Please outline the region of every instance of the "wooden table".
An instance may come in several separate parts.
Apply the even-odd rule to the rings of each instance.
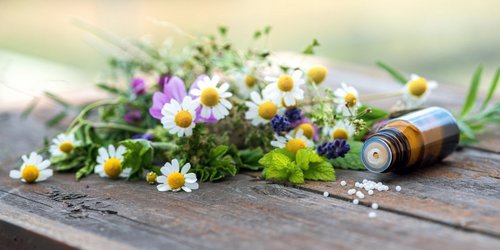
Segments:
[[[219,183],[201,183],[200,190],[190,193],[161,193],[143,181],[130,183],[121,180],[113,181],[92,176],[75,183],[73,174],[57,174],[47,181],[32,186],[8,178],[8,170],[19,167],[19,155],[29,152],[40,144],[44,135],[55,133],[43,128],[43,112],[22,122],[16,112],[0,114],[0,248],[10,249],[29,248],[143,249],[231,249],[235,248],[268,249],[324,249],[347,248],[404,249],[420,248],[433,249],[500,249],[500,135],[498,131],[485,135],[479,145],[458,151],[441,163],[406,175],[390,174],[375,174],[364,171],[337,170],[337,182],[309,182],[300,186],[285,186],[267,183],[255,177],[256,173],[243,173]],[[351,83],[364,93],[383,92],[399,86],[379,71],[335,64],[330,73],[337,86],[340,81]],[[366,197],[356,206],[346,191],[362,179],[381,181],[390,186],[391,190]],[[454,108],[460,105],[467,90],[462,86],[441,84],[440,88],[432,95],[431,104]],[[376,218],[368,218],[373,201],[379,204]],[[396,184],[402,187],[401,193],[393,190]],[[347,187],[340,186],[340,180],[347,180]],[[323,197],[324,191],[330,192],[330,197]],[[372,103],[379,106],[385,103]]]

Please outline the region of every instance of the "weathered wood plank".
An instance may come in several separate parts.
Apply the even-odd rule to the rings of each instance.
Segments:
[[[34,185],[27,185],[8,179],[3,170],[0,174],[1,203],[11,211],[21,210],[46,220],[52,220],[113,241],[124,243],[136,248],[163,248],[167,246],[175,248],[262,248],[271,249],[336,248],[384,246],[389,249],[416,248],[441,249],[447,247],[458,249],[469,249],[473,247],[495,249],[500,241],[493,237],[468,232],[386,211],[378,211],[378,217],[373,219],[367,217],[370,208],[275,184],[269,184],[241,175],[221,183],[203,183],[196,193],[158,193],[154,187],[143,182],[137,183],[103,180],[96,176],[92,176],[79,183],[75,183],[71,174],[59,174],[52,180]],[[93,244],[82,244],[91,249]],[[52,227],[50,223],[39,227]]]

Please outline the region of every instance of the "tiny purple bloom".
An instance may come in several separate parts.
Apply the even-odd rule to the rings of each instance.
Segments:
[[[146,134],[137,134],[132,136],[131,139],[143,139],[151,141],[153,140],[153,135],[149,133],[144,133]]]
[[[135,123],[141,121],[142,115],[141,110],[131,109],[127,111],[124,116],[124,121],[128,123]]]
[[[276,115],[272,118],[271,123],[271,125],[273,129],[274,132],[279,135],[284,134],[282,133],[287,132],[291,129],[291,125],[286,116]]]
[[[132,93],[133,93],[137,96],[143,95],[145,93],[146,89],[146,85],[144,79],[140,78],[134,78],[132,82],[131,87]]]
[[[338,157],[344,157],[346,153],[350,152],[350,145],[346,143],[346,140],[342,139],[337,139],[333,142],[326,142],[318,146],[317,149],[318,154],[324,156],[329,159],[334,159]]]

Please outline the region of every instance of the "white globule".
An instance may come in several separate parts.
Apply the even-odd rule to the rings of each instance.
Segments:
[[[347,182],[346,184],[346,180],[345,182],[344,180],[340,182],[341,186],[346,186]]]
[[[325,191],[323,194],[324,197],[328,197],[329,195],[329,193]]]
[[[401,191],[401,186],[396,186],[396,191],[399,192]]]
[[[374,203],[371,205],[372,209],[378,209],[378,207],[379,207],[377,203]]]
[[[348,195],[352,195],[356,193],[356,189],[350,189],[347,191]]]
[[[371,211],[370,213],[369,211],[368,217],[371,218],[375,218],[377,216],[376,212]]]
[[[359,200],[358,199],[355,199],[352,201],[354,205],[355,203],[356,205],[359,204]]]
[[[369,190],[368,193],[368,195],[373,195],[374,194],[373,190]]]
[[[357,191],[356,194],[357,197],[361,199],[362,199],[366,196],[360,191]]]

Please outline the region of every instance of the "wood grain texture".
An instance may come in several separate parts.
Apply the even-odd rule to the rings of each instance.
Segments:
[[[115,242],[124,243],[135,248],[146,247],[156,249],[171,246],[176,249],[193,248],[211,249],[234,248],[279,249],[290,248],[295,249],[314,248],[321,249],[382,246],[389,249],[416,248],[424,246],[429,249],[440,249],[448,247],[458,249],[469,249],[473,247],[492,249],[500,243],[498,239],[485,235],[457,230],[450,227],[382,210],[377,211],[378,217],[370,220],[367,215],[371,209],[333,198],[328,198],[306,191],[258,181],[249,176],[241,175],[220,183],[203,183],[199,191],[191,193],[158,193],[154,187],[143,182],[137,183],[103,180],[95,175],[75,184],[72,174],[61,174],[46,182],[35,185],[26,185],[7,178],[2,173],[0,191],[3,207],[8,206],[13,210],[30,211],[33,220],[40,218],[61,223]],[[91,238],[83,240],[92,242]]]

